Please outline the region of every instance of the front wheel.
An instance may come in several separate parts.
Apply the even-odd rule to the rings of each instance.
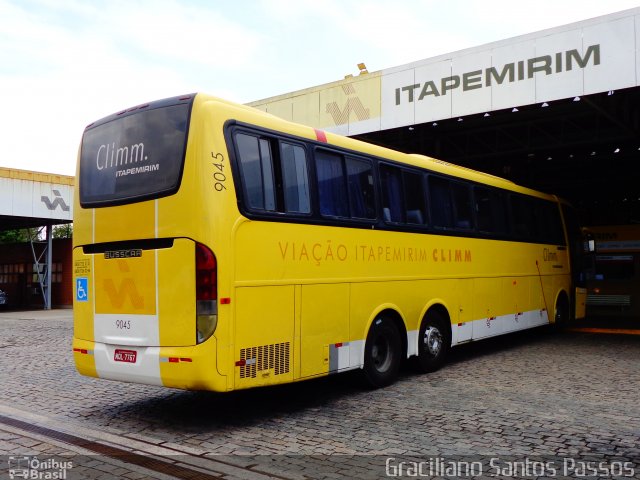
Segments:
[[[366,381],[371,387],[380,388],[394,383],[397,378],[402,358],[402,343],[399,331],[392,321],[382,317],[378,317],[374,321],[369,331],[365,345],[364,362],[364,376]]]
[[[450,346],[449,333],[445,319],[437,312],[431,312],[423,319],[419,333],[418,357],[417,364],[420,371],[425,372],[432,372],[440,368],[444,363]]]

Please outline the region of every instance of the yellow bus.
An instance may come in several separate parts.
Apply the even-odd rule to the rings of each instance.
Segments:
[[[197,93],[144,104],[97,121],[85,128],[79,152],[74,217],[74,355],[77,371],[87,376],[179,388],[223,391],[291,382],[359,368],[374,388],[392,384],[404,359],[410,359],[424,372],[441,367],[451,346],[551,323],[566,323],[583,301],[576,296],[579,229],[567,206],[553,196],[530,190],[501,179],[419,155],[408,155],[282,120],[261,111]]]

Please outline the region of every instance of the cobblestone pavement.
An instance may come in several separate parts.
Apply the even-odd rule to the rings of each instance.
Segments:
[[[422,376],[406,370],[394,386],[374,391],[363,389],[352,373],[296,384],[222,394],[181,391],[81,377],[76,373],[71,356],[72,319],[70,311],[0,313],[0,414],[36,420],[43,424],[134,450],[144,451],[143,444],[157,449],[161,458],[168,450],[191,460],[215,462],[238,469],[219,473],[219,478],[264,478],[269,475],[284,478],[381,478],[398,472],[398,462],[432,468],[438,460],[483,461],[484,469],[473,478],[522,478],[530,471],[499,469],[518,467],[525,458],[541,459],[530,478],[551,476],[545,468],[557,467],[556,477],[613,478],[613,468],[627,467],[618,478],[640,478],[640,336],[573,333],[553,334],[543,330],[525,332],[454,349],[448,364],[438,372]],[[0,421],[0,455],[85,455],[80,449],[3,426]],[[107,470],[87,470],[86,478],[168,478],[123,464],[105,461]],[[489,457],[499,458],[492,465]]]

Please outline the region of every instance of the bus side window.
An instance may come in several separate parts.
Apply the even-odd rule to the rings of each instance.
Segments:
[[[237,133],[234,138],[237,147],[247,206],[252,209],[271,211],[276,211],[276,206],[271,149],[268,140],[255,136],[242,133]]]
[[[351,210],[351,217],[365,219],[376,219],[375,200],[375,195],[372,166],[370,162],[365,160],[350,158],[346,158],[346,165],[348,188]]]
[[[511,215],[513,230],[512,232],[516,238],[529,241],[535,241],[537,238],[537,232],[535,220],[533,213],[534,206],[530,198],[523,195],[514,194],[510,196]]]
[[[392,223],[404,223],[416,225],[426,225],[425,199],[424,192],[423,175],[409,170],[382,164],[380,170],[382,189],[382,202],[384,221]]]
[[[451,187],[455,211],[455,228],[465,230],[472,230],[474,226],[473,210],[472,206],[470,185],[458,182],[451,182]]]
[[[431,175],[429,178],[429,187],[431,219],[433,226],[439,228],[453,228],[453,211],[449,180],[439,177]]]
[[[382,188],[382,197],[383,217],[386,222],[397,223],[403,222],[403,201],[402,192],[403,188],[402,184],[401,169],[387,165],[380,165],[380,176]]]
[[[507,217],[506,202],[502,193],[498,191],[484,187],[474,186],[474,192],[476,205],[477,225],[480,232],[498,235],[504,235],[507,231]]]
[[[556,203],[548,202],[549,214],[548,218],[550,223],[549,229],[551,237],[551,243],[558,245],[566,245],[566,241],[564,235],[562,219],[558,205]]]
[[[425,198],[424,191],[423,175],[421,174],[409,171],[403,171],[404,196],[406,213],[406,223],[411,224],[422,225],[426,224]]]
[[[310,213],[310,202],[308,176],[306,153],[303,147],[285,142],[281,142],[281,166],[283,183],[284,210],[289,213]]]
[[[349,203],[347,192],[345,174],[343,167],[342,156],[322,150],[316,150],[315,154],[318,186],[318,190],[320,205],[320,214],[326,216],[332,216],[347,217],[349,214]]]
[[[558,245],[565,245],[559,209],[557,204],[544,200],[535,200],[534,215],[540,242]]]

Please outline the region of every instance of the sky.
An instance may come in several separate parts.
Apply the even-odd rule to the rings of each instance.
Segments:
[[[639,1],[613,0],[312,0],[0,0],[0,166],[73,176],[79,143],[86,124],[133,105],[186,93],[204,92],[237,102],[244,103],[343,79],[345,75],[358,73],[357,63],[364,62],[370,72],[639,6]]]

